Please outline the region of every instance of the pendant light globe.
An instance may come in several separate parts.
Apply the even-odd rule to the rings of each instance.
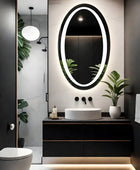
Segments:
[[[38,39],[40,35],[39,29],[37,27],[31,25],[24,27],[22,30],[22,35],[26,40],[30,41],[34,41]]]
[[[32,25],[32,11],[34,8],[33,7],[29,7],[30,13],[30,25],[26,26],[22,29],[22,35],[26,40],[30,41],[34,41],[38,39],[40,35],[40,32],[38,28]]]

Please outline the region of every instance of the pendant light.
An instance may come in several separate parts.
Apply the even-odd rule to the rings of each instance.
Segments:
[[[22,29],[22,35],[26,40],[30,41],[34,41],[38,39],[40,35],[39,29],[36,27],[32,25],[32,11],[34,8],[33,7],[29,7],[30,13],[30,25],[26,26]]]

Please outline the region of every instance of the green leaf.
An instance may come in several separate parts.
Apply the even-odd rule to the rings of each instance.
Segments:
[[[117,94],[118,93],[118,89],[116,85],[114,83],[114,88],[113,92]]]
[[[100,67],[97,65],[93,66],[88,67],[91,69],[97,70],[98,71]],[[95,72],[96,72],[96,71],[95,70]]]
[[[22,61],[28,58],[29,56],[31,46],[29,45],[29,41],[28,41],[22,36],[21,32],[24,26],[24,22],[19,13],[18,16],[18,71],[20,71],[23,67]]]
[[[28,106],[28,105],[27,101],[24,101],[24,99],[18,99],[18,109],[22,109]]]
[[[20,59],[18,57],[18,71],[20,71],[23,67],[23,66]]]
[[[29,49],[32,47],[28,44],[24,43],[24,48]]]
[[[105,91],[109,93],[110,94],[112,93],[110,91],[106,89]]]
[[[124,94],[124,92],[122,91],[117,94],[120,95]]]
[[[28,114],[25,112],[21,112],[23,113],[18,114],[18,118],[25,123],[28,123]]]
[[[24,44],[22,40],[22,38],[18,37],[18,46],[23,47],[23,43]]]
[[[25,99],[18,99],[18,103],[22,103],[24,100]]]
[[[111,98],[111,96],[107,95],[101,95],[105,97]]]
[[[124,84],[118,87],[118,92],[119,92],[125,87],[129,85],[130,84]]]
[[[99,65],[91,66],[89,68],[91,71],[92,78],[93,80],[96,76],[100,68],[101,64],[97,64]],[[104,65],[104,67],[100,76],[98,79],[99,82],[102,78],[106,70],[107,66],[108,65]]]
[[[101,81],[106,84],[107,84],[110,90],[113,91],[113,87],[110,83],[106,81]]]
[[[116,72],[118,71],[112,71],[110,74],[110,75],[113,79],[117,81],[120,77],[119,73]]]
[[[28,114],[24,111],[23,110],[24,108],[28,106],[27,100],[26,102],[24,99],[18,99],[18,109],[22,109],[22,112],[18,114],[19,121],[20,120],[24,122],[24,123],[28,123]]]
[[[108,74],[108,78],[114,83],[116,82],[116,80],[110,76]]]
[[[71,74],[72,74],[77,70],[77,66],[78,66],[75,62],[74,60],[70,59],[66,59],[67,66]],[[64,67],[62,61],[60,61],[61,67],[65,76],[68,78],[64,69]]]
[[[22,39],[23,38],[21,34],[21,31],[18,31],[18,40],[19,38]]]
[[[118,86],[127,81],[129,79],[121,79],[117,81],[116,86]]]

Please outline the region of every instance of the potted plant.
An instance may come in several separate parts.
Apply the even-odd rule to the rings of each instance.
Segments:
[[[111,82],[103,81],[101,82],[105,83],[108,87],[108,89],[104,90],[108,93],[103,95],[105,97],[111,98],[110,99],[112,100],[113,106],[110,106],[109,111],[111,118],[119,118],[121,114],[121,108],[118,106],[117,105],[119,97],[123,95],[124,93],[123,89],[125,89],[123,88],[129,85],[129,84],[125,82],[129,79],[120,79],[120,74],[116,71],[115,70],[111,72],[109,76],[108,74],[108,77],[110,81]]]
[[[18,116],[18,147],[23,147],[24,145],[24,138],[21,138],[19,134],[21,121],[22,121],[22,122],[27,124],[28,122],[28,114],[24,111],[23,110],[24,108],[28,106],[27,100],[26,102],[24,99],[18,99],[18,107],[19,111]]]

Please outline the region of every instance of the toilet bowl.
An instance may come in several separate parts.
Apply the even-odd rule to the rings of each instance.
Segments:
[[[29,170],[31,164],[32,158],[32,150],[23,148],[5,148],[0,151],[0,170]]]

